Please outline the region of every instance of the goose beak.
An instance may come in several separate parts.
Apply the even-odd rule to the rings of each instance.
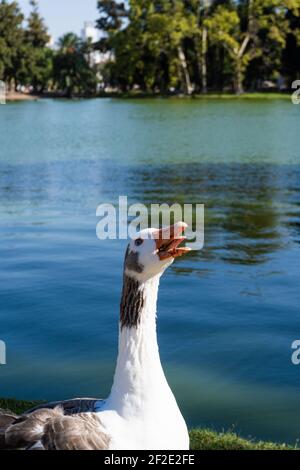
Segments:
[[[171,258],[177,258],[187,253],[192,250],[187,247],[182,247],[178,246],[187,238],[182,235],[185,229],[188,227],[186,223],[182,222],[179,222],[171,226],[157,230],[154,234],[156,245],[157,253],[160,260],[165,260]]]

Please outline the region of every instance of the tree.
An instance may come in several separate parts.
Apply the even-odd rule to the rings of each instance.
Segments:
[[[209,89],[222,89],[231,85],[237,93],[242,93],[244,86],[250,89],[259,89],[264,79],[284,84],[283,76],[291,81],[299,78],[300,70],[298,58],[300,47],[300,0],[98,0],[99,17],[96,25],[104,32],[96,45],[89,41],[83,42],[73,33],[66,34],[59,42],[59,49],[56,53],[46,46],[49,40],[47,28],[39,13],[37,0],[30,0],[32,10],[26,23],[16,1],[0,0],[0,79],[5,80],[9,86],[25,85],[33,87],[34,91],[41,92],[50,85],[70,96],[75,94],[92,95],[96,93],[99,70],[94,64],[93,53],[95,49],[105,52],[111,51],[110,58],[105,65],[101,64],[101,74],[107,84],[123,91],[128,91],[138,88],[143,92],[160,93],[180,92],[188,95],[199,90],[205,93]]]
[[[234,5],[218,5],[212,15],[205,20],[210,36],[212,42],[223,46],[226,50],[233,66],[234,82],[234,88],[236,93],[242,93],[244,76],[249,63],[255,59],[262,58],[263,66],[270,71],[274,71],[279,68],[281,60],[281,54],[285,47],[287,35],[290,31],[287,19],[285,18],[290,7],[294,12],[299,6],[299,0],[247,0],[239,3],[239,9]]]
[[[148,1],[148,9],[141,10],[140,17],[143,25],[143,21],[147,21],[144,27],[144,45],[154,54],[158,67],[162,59],[167,69],[166,79],[167,78],[166,88],[179,88],[187,94],[191,94],[193,89],[190,74],[189,66],[186,55],[185,46],[185,40],[192,37],[194,31],[196,26],[196,19],[192,12],[185,8],[183,0],[166,0],[163,2]],[[139,1],[133,3],[139,4]]]
[[[75,94],[84,95],[94,95],[96,91],[97,80],[96,71],[90,66],[85,54],[85,45],[75,33],[68,33],[61,37],[58,42],[59,48],[58,52],[54,55],[53,66],[53,71],[54,81],[57,88],[65,93],[67,97],[72,98]]]
[[[289,23],[289,31],[286,40],[286,45],[285,49],[283,53],[282,62],[282,72],[287,78],[290,83],[294,80],[300,77],[300,65],[299,61],[300,53],[300,1],[297,8],[293,9],[289,9],[286,17]]]
[[[40,16],[37,3],[35,0],[31,0],[30,3],[32,10],[28,19],[28,23],[25,32],[24,44],[22,45],[20,57],[20,69],[17,77],[23,84],[32,85],[34,93],[42,91],[46,88],[52,73],[52,51],[48,48],[46,46],[50,39],[44,21]]]
[[[157,88],[165,92],[170,88],[182,89],[185,93],[190,94],[192,90],[189,67],[186,56],[184,38],[191,36],[193,17],[190,13],[184,11],[184,4],[182,0],[167,0],[163,1],[153,0],[130,0],[129,9],[125,10],[123,5],[118,2],[98,2],[98,6],[101,6],[102,19],[98,20],[98,25],[103,27],[108,36],[109,47],[114,50],[115,63],[110,65],[113,78],[118,77],[121,87],[126,89],[138,85],[145,91],[153,91]],[[104,10],[104,3],[106,16],[103,18]],[[122,21],[126,15],[126,22]]]
[[[22,25],[24,18],[16,2],[9,3],[5,0],[1,0],[0,7],[0,79],[1,79],[8,83],[9,88],[11,87],[17,73],[19,59],[19,55],[24,39],[24,31]]]
[[[59,49],[63,54],[72,53],[80,49],[81,43],[81,41],[79,37],[74,33],[70,32],[65,34],[61,37],[58,39],[58,43]]]
[[[237,10],[232,8],[221,5],[219,5],[211,16],[205,19],[205,24],[208,29],[210,37],[212,43],[223,45],[227,52],[233,64],[234,76],[234,88],[236,93],[240,93],[243,91],[242,84],[244,73],[250,59],[250,53],[246,51],[250,38],[250,27],[245,34],[241,29],[240,19]],[[252,0],[250,0],[249,9],[249,17],[251,17]]]
[[[183,3],[185,15],[187,13],[194,16],[194,27],[192,33],[195,51],[194,60],[198,76],[195,81],[200,80],[201,84],[196,89],[200,88],[203,93],[207,93],[207,63],[208,41],[208,31],[204,20],[207,18],[212,0],[187,0]],[[189,48],[191,50],[191,44]]]
[[[123,2],[112,0],[98,0],[97,7],[100,13],[100,17],[97,22],[98,27],[102,30],[109,34],[120,30],[123,24],[123,19],[127,17],[127,13],[124,1]]]
[[[128,11],[124,2],[112,0],[98,0],[97,7],[99,11],[100,17],[97,21],[97,26],[104,34],[96,46],[97,49],[104,53],[111,51],[114,57],[105,65],[101,73],[105,77],[105,81],[113,86],[117,86],[123,90],[125,90],[129,87],[132,80],[131,74],[132,72],[130,65],[133,63],[135,55],[135,49],[131,39],[131,32],[129,28],[123,28],[124,22],[128,15]],[[126,56],[129,49],[131,51],[131,55]]]
[[[208,49],[207,40],[208,32],[205,20],[207,17],[209,4],[209,0],[203,0],[202,5],[202,9],[201,7],[200,11],[202,14],[200,18],[203,19],[202,25],[201,38],[201,80],[202,84],[201,88],[203,93],[207,93],[207,47]]]
[[[32,8],[32,10],[28,19],[28,24],[25,35],[28,42],[34,48],[44,48],[48,43],[50,39],[47,28],[42,17],[40,16],[38,6],[38,2],[35,0],[30,0],[30,4]]]
[[[289,20],[292,16],[296,20],[300,18],[300,0],[255,0],[254,7],[255,20],[257,24],[257,31],[258,43],[262,53],[260,57],[260,63],[258,63],[259,73],[262,78],[271,78],[275,80],[280,77],[283,70],[282,63],[283,56],[287,43],[287,39],[293,37],[297,40],[297,32],[299,35],[299,29],[294,30]]]
[[[203,92],[207,91],[209,81],[217,83],[218,87],[229,77],[237,94],[242,92],[245,76],[252,86],[259,86],[258,75],[263,79],[277,77],[282,69],[282,55],[286,48],[286,41],[289,40],[289,51],[285,55],[285,62],[289,61],[289,55],[297,54],[296,37],[299,32],[298,22],[300,0],[136,0],[130,0],[126,3],[110,0],[103,0],[98,2],[100,17],[97,25],[106,32],[98,46],[104,50],[113,50],[114,60],[109,63],[107,67],[111,81],[122,89],[129,89],[137,85],[143,90],[167,92],[171,88],[191,94],[195,82]]]

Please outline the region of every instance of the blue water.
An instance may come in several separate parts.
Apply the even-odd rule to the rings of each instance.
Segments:
[[[300,437],[300,368],[291,364],[291,343],[300,336],[299,288],[300,280],[300,193],[299,108],[288,101],[248,101],[123,100],[58,101],[44,100],[40,102],[9,104],[0,108],[0,337],[7,344],[7,366],[0,366],[0,396],[28,399],[62,399],[77,396],[107,396],[111,385],[117,350],[118,311],[125,241],[101,241],[96,238],[96,206],[103,202],[117,202],[118,195],[127,195],[130,203],[195,202],[205,204],[205,248],[177,261],[164,276],[159,294],[158,327],[161,355],[166,374],[189,426],[208,426],[220,430],[234,427],[244,435],[293,442]]]

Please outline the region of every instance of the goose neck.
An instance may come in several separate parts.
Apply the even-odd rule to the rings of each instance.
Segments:
[[[160,361],[156,329],[156,314],[157,296],[160,276],[152,278],[143,283],[139,283],[125,275],[120,310],[119,349],[117,363],[110,399],[121,414],[133,409],[137,412],[139,408],[145,409],[145,402],[153,399],[153,394],[159,393],[162,387],[166,387],[166,381]]]

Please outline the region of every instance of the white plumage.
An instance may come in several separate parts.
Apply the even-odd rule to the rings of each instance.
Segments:
[[[47,404],[30,411],[19,417],[4,414],[0,415],[0,425],[6,448],[41,448],[54,450],[125,449],[165,450],[172,449],[184,450],[189,448],[189,438],[187,428],[172,392],[166,380],[160,359],[156,331],[156,316],[157,296],[160,278],[165,269],[172,263],[175,258],[187,252],[188,248],[179,247],[186,224],[180,222],[167,229],[149,229],[140,233],[137,239],[130,242],[125,256],[123,289],[121,303],[118,359],[111,393],[106,400],[88,399],[78,399]]]

